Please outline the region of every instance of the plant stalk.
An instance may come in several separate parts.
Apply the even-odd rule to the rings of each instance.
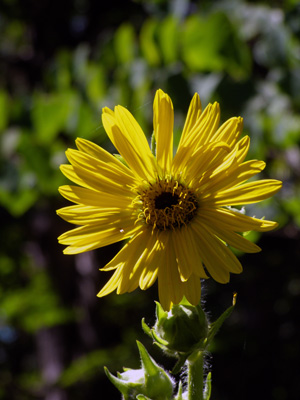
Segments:
[[[203,370],[204,358],[203,351],[198,351],[191,354],[187,361],[188,371],[188,400],[203,400],[203,376],[204,378]]]

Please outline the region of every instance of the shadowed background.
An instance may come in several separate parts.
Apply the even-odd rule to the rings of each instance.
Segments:
[[[58,166],[66,161],[64,153],[79,135],[113,151],[101,123],[101,107],[121,104],[131,111],[150,138],[152,131],[152,103],[156,89],[161,88],[171,96],[175,110],[175,140],[177,144],[192,94],[197,90],[205,107],[208,102],[220,101],[222,121],[237,115],[244,117],[244,132],[252,137],[249,157],[266,160],[267,168],[259,177],[282,179],[285,187],[272,199],[247,208],[247,214],[277,220],[281,227],[274,232],[251,236],[263,249],[262,253],[240,256],[245,271],[225,286],[208,280],[204,285],[204,305],[213,320],[231,304],[233,291],[238,291],[237,308],[219,332],[206,365],[212,366],[213,388],[212,400],[258,399],[297,400],[300,392],[299,367],[300,245],[300,5],[294,0],[269,2],[162,0],[127,1],[67,0],[2,0],[0,7],[0,323],[0,400],[66,400],[119,399],[119,393],[104,376],[104,364],[114,373],[124,367],[139,368],[139,359],[135,339],[141,340],[157,361],[172,369],[173,361],[163,357],[143,333],[140,326],[142,317],[153,324],[157,287],[120,296],[113,294],[99,300],[96,295],[111,275],[97,271],[121,248],[119,244],[76,256],[64,256],[56,236],[73,227],[56,216],[55,209],[69,205],[57,192],[58,185],[67,183]]]

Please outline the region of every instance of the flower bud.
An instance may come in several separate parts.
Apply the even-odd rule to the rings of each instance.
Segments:
[[[113,376],[106,368],[105,371],[110,380],[118,389],[122,393],[124,400],[135,400],[138,398],[142,399],[149,398],[152,400],[170,400],[172,397],[174,383],[167,373],[160,367],[156,363],[150,356],[142,344],[137,341],[141,359],[142,368],[137,370],[129,369],[124,369],[124,373],[118,374],[118,377]]]
[[[200,305],[194,306],[189,303],[184,299],[180,304],[174,305],[169,312],[165,312],[159,303],[157,303],[156,313],[157,317],[156,323],[153,329],[154,330],[155,338],[159,343],[165,347],[168,352],[174,353],[190,353],[195,350],[203,350],[206,345],[208,330],[208,322],[205,314]]]

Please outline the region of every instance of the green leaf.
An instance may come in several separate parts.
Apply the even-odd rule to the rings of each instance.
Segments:
[[[169,16],[163,20],[159,27],[158,34],[158,38],[161,50],[162,56],[164,60],[165,64],[169,64],[175,62],[178,56],[178,47],[179,25],[178,20],[173,16]]]
[[[123,23],[118,29],[115,34],[114,39],[114,46],[116,54],[117,59],[121,65],[131,62],[134,58],[135,50],[135,33],[132,25],[128,23]]]
[[[74,320],[75,316],[73,312],[61,306],[58,298],[52,287],[48,277],[44,271],[42,271],[33,275],[33,276],[29,284],[23,288],[15,289],[12,291],[7,291],[1,300],[1,310],[4,317],[9,323],[14,322],[16,326],[18,326],[28,332],[35,332],[41,328],[50,327],[65,323]]]
[[[0,204],[8,210],[10,214],[16,217],[23,215],[36,201],[38,197],[38,192],[31,188],[27,188],[22,189],[20,188],[15,191],[10,191],[6,190],[2,187],[0,187]]]
[[[46,94],[42,93],[36,93],[33,97],[32,120],[36,135],[39,141],[44,144],[50,144],[58,135],[62,130],[66,129],[68,120],[73,112],[76,105],[76,95],[71,90],[66,92]]]
[[[87,139],[93,139],[97,136],[97,141],[99,141],[99,136],[101,137],[105,132],[103,128],[101,129],[99,128],[101,123],[100,112],[97,114],[93,109],[90,104],[82,101],[78,107],[76,118],[73,119],[75,123],[73,137],[81,137]]]
[[[140,46],[145,58],[150,66],[158,66],[161,61],[159,50],[156,39],[156,34],[158,26],[158,21],[154,19],[148,19],[142,27],[140,35]]]
[[[223,57],[220,52],[224,39],[224,31],[220,36],[220,28],[216,29],[216,22],[214,21],[215,17],[209,17],[206,19],[202,18],[198,15],[193,15],[186,20],[183,32],[182,41],[182,52],[183,58],[187,65],[191,70],[202,71],[208,70],[219,71],[223,69],[225,65]]]
[[[6,128],[8,124],[9,118],[9,99],[8,95],[4,90],[0,90],[0,132]]]
[[[106,85],[106,79],[105,72],[103,68],[100,64],[90,63],[86,66],[86,90],[89,101],[90,100],[97,106],[99,105],[99,101],[102,100],[107,90]],[[100,111],[99,113],[99,120],[100,118]]]
[[[97,349],[73,361],[70,366],[65,369],[59,379],[59,383],[64,387],[68,387],[77,384],[78,382],[82,382],[87,381],[95,376],[99,374],[99,370],[100,366],[109,361],[109,354],[105,350],[101,350]]]
[[[95,377],[99,377],[100,372],[105,364],[109,364],[115,366],[125,362],[131,357],[130,350],[124,345],[116,346],[112,348],[98,349],[94,350],[75,359],[71,363],[62,373],[59,379],[59,384],[64,387],[68,387],[74,385],[76,385],[80,382],[87,382]]]
[[[249,75],[251,66],[250,63],[251,60],[250,53],[246,44],[242,42],[228,18],[224,13],[218,12],[211,15],[205,18],[198,15],[193,15],[187,19],[183,28],[183,33],[181,38],[182,48],[182,55],[185,62],[192,71],[227,71],[234,77],[245,77]]]

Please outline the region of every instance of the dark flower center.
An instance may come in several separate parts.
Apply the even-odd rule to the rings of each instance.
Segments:
[[[178,203],[179,197],[177,194],[173,194],[169,192],[163,192],[163,193],[156,197],[155,200],[155,208],[160,210],[169,207],[176,206]]]
[[[197,198],[194,191],[175,180],[172,179],[158,180],[154,183],[149,185],[149,187],[145,189],[143,188],[138,197],[137,203],[141,205],[141,211],[139,215],[139,219],[143,219],[145,223],[160,230],[175,229],[185,226],[193,219],[199,206]]]

